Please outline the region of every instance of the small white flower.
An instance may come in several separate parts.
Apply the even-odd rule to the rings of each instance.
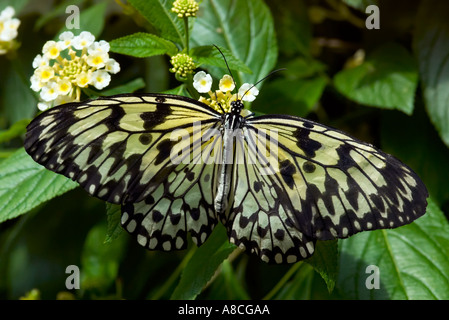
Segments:
[[[2,21],[2,22],[10,19],[15,15],[15,11],[13,7],[9,6],[8,5],[0,14],[0,21]]]
[[[227,74],[223,76],[219,83],[219,89],[223,92],[231,91],[234,90],[235,86],[235,84],[233,79],[229,74],[228,76]]]
[[[45,85],[42,89],[40,93],[41,98],[45,101],[48,102],[49,102],[56,99],[58,96],[59,95],[58,90],[58,86],[56,82],[55,81],[51,81]]]
[[[105,70],[109,72],[110,73],[115,74],[119,72],[120,70],[120,66],[118,62],[115,59],[111,58],[106,62],[105,66]]]
[[[97,42],[93,42],[88,48],[88,52],[89,54],[104,53],[108,53],[110,49],[110,45],[107,41],[101,40]]]
[[[31,83],[31,89],[36,92],[40,91],[42,89],[43,85],[43,83],[41,82],[39,77],[35,74],[33,74],[30,79]]]
[[[35,69],[40,67],[49,66],[49,59],[45,56],[43,56],[39,54],[34,58],[32,65]]]
[[[18,33],[17,30],[20,24],[20,20],[16,19],[10,19],[12,20],[8,20],[3,23],[3,28],[0,28],[1,29],[0,36],[0,40],[3,41],[10,41],[17,37]]]
[[[92,73],[91,83],[95,86],[95,88],[100,90],[109,85],[111,78],[110,74],[107,72],[103,70],[97,70]]]
[[[55,99],[54,103],[54,107],[55,106],[59,105],[64,104],[75,101],[70,95],[60,95]]]
[[[251,84],[248,83],[244,83],[240,88],[238,92],[239,98],[240,96],[243,101],[248,101],[250,102],[255,100],[257,95],[258,95],[259,91],[256,87]]]
[[[20,20],[13,17],[15,13],[14,9],[8,5],[0,14],[0,41],[5,42],[9,42],[16,38],[18,34],[17,30],[20,24]],[[5,49],[5,54],[8,49],[6,45],[1,49]]]
[[[54,77],[55,73],[54,69],[52,67],[48,66],[43,66],[36,69],[34,74],[39,80],[40,81],[45,83],[46,82],[50,81]]]
[[[67,79],[62,79],[57,82],[57,90],[59,95],[68,95],[72,89],[72,86],[71,82]]]
[[[193,80],[193,85],[196,90],[200,93],[205,93],[210,91],[211,90],[212,82],[212,77],[208,74],[207,74],[203,71],[199,71],[194,75]]]
[[[37,106],[39,110],[44,111],[50,108],[51,106],[52,108],[52,103],[48,102],[39,102]]]
[[[99,68],[103,68],[108,60],[109,60],[109,55],[106,53],[100,52],[96,52],[87,56],[86,63],[90,66],[99,69]]]
[[[89,32],[85,31],[84,31],[80,33],[80,35],[74,37],[72,41],[72,46],[77,50],[81,50],[86,47],[89,47],[95,40],[95,39],[94,35]]]
[[[87,87],[90,84],[91,80],[91,75],[88,73],[83,72],[83,73],[78,74],[78,75],[76,78],[76,85],[79,87],[83,88]]]
[[[49,59],[56,59],[59,55],[62,48],[60,42],[56,42],[52,40],[48,41],[44,44],[42,52],[43,52],[44,56],[48,58]]]
[[[70,31],[64,31],[66,32],[61,33],[59,37],[61,47],[63,48],[61,49],[66,49],[70,46],[71,46],[72,41],[74,38],[74,34]]]

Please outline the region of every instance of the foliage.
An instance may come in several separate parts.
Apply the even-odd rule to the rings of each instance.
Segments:
[[[0,10],[12,4],[21,22],[18,39],[21,45],[16,51],[0,57],[3,80],[0,86],[0,298],[10,299],[39,297],[43,299],[67,298],[232,299],[449,299],[449,225],[447,218],[449,207],[449,172],[446,165],[449,161],[449,109],[446,86],[449,69],[446,64],[449,50],[449,22],[445,16],[449,9],[449,3],[435,0],[428,1],[300,0],[202,0],[197,16],[181,19],[171,11],[172,0],[91,1],[83,0],[40,1],[22,0],[0,0]],[[257,113],[283,113],[307,117],[343,130],[396,156],[415,170],[427,185],[431,197],[426,215],[409,225],[397,229],[365,232],[343,240],[319,243],[315,255],[306,261],[284,266],[267,265],[256,258],[243,254],[229,243],[223,228],[217,228],[207,242],[198,249],[192,242],[188,250],[170,253],[148,252],[134,242],[118,227],[120,211],[116,207],[91,198],[74,183],[39,166],[25,153],[22,146],[26,124],[37,114],[37,98],[29,87],[33,59],[47,40],[54,39],[65,30],[66,8],[70,3],[81,7],[80,29],[72,32],[89,31],[99,39],[110,41],[112,56],[121,64],[121,70],[112,80],[111,87],[99,92],[86,90],[83,98],[137,91],[171,93],[195,96],[189,76],[185,79],[170,73],[170,58],[180,52],[190,53],[198,68],[205,69],[217,79],[228,72],[221,56],[213,44],[221,49],[238,84],[258,81],[275,68],[286,68],[260,83],[261,93],[250,108]],[[67,265],[78,265],[81,271],[81,290],[66,291],[65,282]],[[380,29],[367,30],[365,7],[374,4],[380,8]],[[367,268],[371,264],[380,269],[380,289],[366,289]]]

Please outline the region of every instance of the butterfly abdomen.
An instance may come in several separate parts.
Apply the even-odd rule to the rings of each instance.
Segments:
[[[221,159],[220,170],[218,180],[218,186],[214,204],[217,214],[221,214],[225,212],[228,206],[233,172],[233,167],[235,163],[235,138],[238,137],[238,132],[243,122],[243,117],[233,112],[224,115],[223,128],[223,153]]]

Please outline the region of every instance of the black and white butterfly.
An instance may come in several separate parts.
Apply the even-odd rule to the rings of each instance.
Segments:
[[[425,213],[428,193],[420,178],[407,166],[392,156],[383,152],[340,131],[306,119],[284,115],[242,116],[242,100],[232,101],[229,112],[219,112],[202,102],[181,96],[161,94],[124,94],[58,106],[42,113],[31,122],[26,135],[25,148],[34,160],[51,170],[75,180],[91,195],[122,206],[122,226],[137,239],[138,243],[150,250],[186,249],[188,232],[197,246],[204,243],[219,221],[225,225],[230,241],[267,262],[292,263],[309,257],[313,254],[316,241],[348,237],[361,231],[397,227],[410,223]],[[269,143],[258,144],[263,131],[265,142],[274,142],[277,147],[276,162],[264,157],[272,151]],[[184,134],[178,139],[172,139],[175,130]],[[173,162],[174,149],[178,160]],[[240,135],[229,134],[238,130]]]

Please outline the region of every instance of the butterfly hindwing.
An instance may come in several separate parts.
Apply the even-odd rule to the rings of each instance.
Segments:
[[[254,130],[243,128],[243,139],[236,139],[236,148],[237,158],[240,162],[234,165],[234,202],[227,219],[223,222],[227,228],[229,237],[232,242],[244,249],[257,255],[265,262],[284,263],[292,263],[307,258],[313,254],[316,239],[302,232],[293,217],[293,204],[281,188],[278,175],[272,174],[270,168],[274,163],[270,163],[265,155],[264,142],[258,146],[257,141],[258,136]]]
[[[190,133],[190,141],[201,141],[202,137],[206,137],[205,142],[197,145],[193,144],[192,148],[177,160],[178,164],[174,170],[164,179],[156,190],[143,201],[135,203],[128,203],[122,206],[122,225],[127,231],[136,236],[138,242],[147,249],[168,251],[174,249],[185,249],[187,244],[187,231],[191,234],[193,242],[199,246],[207,239],[217,222],[215,211],[213,203],[215,194],[220,155],[222,142],[221,135],[217,134],[211,137],[207,130],[213,131],[214,127]]]

